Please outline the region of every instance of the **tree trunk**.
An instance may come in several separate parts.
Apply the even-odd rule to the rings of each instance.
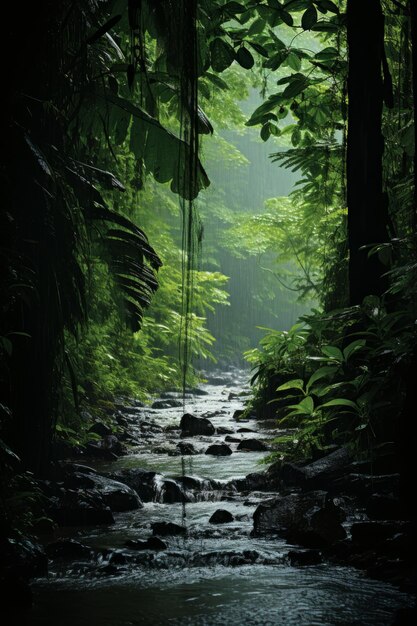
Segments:
[[[384,31],[384,19],[379,0],[349,0],[347,8],[347,32],[349,59],[348,88],[347,182],[349,261],[349,292],[351,305],[360,304],[365,296],[372,294],[380,295],[384,289],[384,281],[380,278],[385,269],[375,254],[368,260],[368,249],[361,251],[361,247],[379,243],[386,239],[385,212],[382,190],[382,169],[383,139],[381,129],[383,95],[382,62]]]

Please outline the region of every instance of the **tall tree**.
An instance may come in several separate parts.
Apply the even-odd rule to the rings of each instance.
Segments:
[[[349,257],[349,287],[351,304],[360,304],[365,296],[372,294],[381,294],[385,284],[381,277],[385,269],[375,254],[368,259],[368,250],[364,247],[384,241],[386,237],[386,213],[382,183],[382,160],[384,144],[381,129],[383,98],[383,84],[382,69],[384,38],[384,20],[380,0],[368,0],[364,3],[357,0],[349,0],[347,7],[347,32],[349,59],[348,88],[347,186]]]

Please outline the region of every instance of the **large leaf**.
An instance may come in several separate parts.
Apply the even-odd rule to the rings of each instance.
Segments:
[[[324,378],[331,376],[338,370],[338,366],[323,366],[314,372],[307,382],[306,389],[309,390],[314,383]]]
[[[353,409],[356,413],[358,410],[358,405],[354,402],[348,399],[342,398],[338,398],[329,401],[321,405],[321,407],[334,407],[338,406],[347,407]]]
[[[206,173],[200,161],[196,159],[196,168],[190,168],[189,163],[192,156],[190,146],[184,141],[162,126],[160,122],[139,107],[126,100],[108,92],[106,93],[107,106],[111,105],[118,107],[131,114],[133,118],[130,133],[130,147],[137,158],[143,160],[147,169],[153,173],[155,179],[162,183],[171,181],[171,189],[186,199],[191,200],[197,196],[200,190],[209,186],[210,182]],[[208,121],[201,110],[199,120],[203,123],[203,118]],[[190,169],[192,173],[192,179],[190,179]]]
[[[302,390],[304,389],[304,381],[301,379],[294,379],[289,381],[288,381],[277,388],[277,391],[283,391],[291,389],[295,389]]]
[[[214,70],[218,72],[222,72],[230,66],[235,59],[235,54],[234,50],[232,46],[222,39],[216,38],[210,43],[211,65]]]
[[[341,362],[344,360],[342,351],[338,348],[334,346],[327,345],[322,347],[322,351],[324,355],[339,362]]]

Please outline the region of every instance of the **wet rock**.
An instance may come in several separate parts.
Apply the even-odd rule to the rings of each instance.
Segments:
[[[321,554],[319,550],[310,549],[302,551],[298,550],[292,550],[288,552],[288,557],[289,561],[292,566],[303,566],[316,565],[322,563],[322,558]]]
[[[169,479],[163,479],[160,484],[160,488],[157,493],[157,498],[160,503],[165,503],[190,502],[189,498],[181,486],[175,480]]]
[[[97,472],[95,469],[89,466],[83,464],[75,463],[64,463],[63,466],[64,471],[68,473],[70,471],[77,472],[80,474],[96,474]]]
[[[95,489],[96,484],[92,477],[84,473],[73,472],[65,476],[63,483],[64,489],[70,489],[74,490],[79,489]]]
[[[280,478],[283,485],[287,487],[293,486],[297,486],[310,489],[315,488],[326,487],[333,481],[342,475],[344,470],[351,461],[351,456],[346,448],[339,448],[326,456],[306,465],[302,466],[292,463],[284,463],[281,469]]]
[[[151,524],[152,531],[155,536],[159,535],[164,536],[183,536],[187,534],[187,531],[185,527],[171,522],[156,522]]]
[[[143,507],[143,504],[135,490],[128,486],[122,483],[97,474],[93,479],[95,484],[95,488],[101,495],[105,503],[109,506],[112,511],[120,512],[138,509]]]
[[[88,558],[91,554],[91,549],[78,541],[71,539],[60,539],[52,543],[51,543],[46,546],[46,553],[49,558],[76,559],[79,558]]]
[[[379,546],[387,540],[394,538],[397,533],[404,529],[407,530],[410,525],[405,522],[379,521],[374,521],[370,522],[360,522],[354,523],[351,527],[352,542],[357,545],[371,549]]]
[[[216,433],[220,435],[226,434],[224,435],[231,435],[235,432],[231,429],[226,427],[219,427],[216,429]]]
[[[143,468],[125,468],[127,469],[120,470],[111,474],[110,477],[132,488],[139,496],[142,502],[150,502],[155,499],[156,493],[162,477],[155,472],[142,469]]]
[[[233,419],[238,420],[240,420],[242,417],[245,411],[244,409],[237,409],[239,410],[235,410],[233,414]]]
[[[75,464],[63,465],[64,480],[63,484],[65,489],[81,489],[93,491],[97,491],[102,497],[105,503],[114,511],[119,512],[137,509],[143,506],[138,494],[131,488],[125,484],[112,479],[108,477],[102,476],[93,471],[89,471],[90,468],[84,468],[84,471],[78,471],[79,466]]]
[[[128,540],[125,544],[128,548],[136,550],[150,550],[159,551],[167,549],[167,544],[158,537],[156,535],[145,540]]]
[[[279,534],[288,540],[309,547],[318,548],[327,546],[345,537],[346,533],[341,523],[345,517],[342,508],[329,497],[325,491],[313,491],[306,493],[292,494],[272,499],[260,504],[255,511],[253,536],[261,536],[271,534]]]
[[[61,496],[52,498],[48,512],[49,516],[61,526],[80,526],[89,525],[110,524],[114,523],[113,514],[101,495],[95,491],[81,490],[76,491],[66,490]]]
[[[174,456],[179,454],[179,453],[175,445],[167,442],[165,442],[153,448],[152,449],[152,453],[157,454],[167,454],[171,456]]]
[[[256,431],[252,431],[254,430],[246,427],[242,427],[236,430],[237,433],[251,433]]]
[[[39,518],[32,524],[31,531],[33,533],[36,535],[46,535],[53,534],[57,527],[57,525],[50,518],[46,517]]]
[[[228,511],[223,509],[217,509],[212,515],[209,520],[209,523],[214,524],[220,524],[229,523],[235,520],[234,519],[233,515]]]
[[[28,539],[24,539],[0,538],[0,576],[13,580],[18,587],[19,585],[18,581],[46,575],[48,570],[48,562],[46,554],[42,546]]]
[[[126,452],[125,448],[115,435],[108,435],[100,441],[88,442],[86,446],[86,454],[95,458],[110,460],[114,460]]]
[[[208,395],[208,391],[204,390],[200,388],[194,388],[190,390],[191,394],[197,396],[204,396]]]
[[[120,570],[116,565],[112,563],[108,563],[98,568],[97,573],[101,574],[110,575],[121,575],[122,572]]]
[[[236,479],[232,480],[230,484],[234,485],[237,490],[241,492],[264,491],[269,491],[275,487],[275,483],[271,479],[267,472],[255,472],[250,474],[249,474],[243,479]]]
[[[179,453],[180,454],[184,456],[189,455],[194,455],[198,454],[198,452],[195,448],[192,443],[188,442],[179,442],[176,447]]]
[[[238,450],[259,451],[266,451],[268,450],[268,446],[264,443],[263,442],[256,439],[248,439],[240,442],[237,448]]]
[[[168,399],[154,401],[152,405],[151,406],[152,409],[164,409],[181,407],[183,405],[182,401],[174,398],[166,398]]]
[[[209,455],[220,456],[228,456],[232,454],[232,451],[230,447],[225,444],[214,444],[210,446],[206,450],[205,454]]]
[[[182,430],[181,436],[187,436],[206,435],[210,436],[215,433],[215,429],[212,423],[208,419],[204,418],[199,418],[191,414],[187,413],[182,416],[180,424],[181,432]]]
[[[241,438],[228,435],[225,437],[225,441],[229,442],[230,443],[239,443],[243,440]]]
[[[375,520],[393,520],[400,519],[403,515],[402,509],[399,498],[392,495],[376,494],[372,494],[368,500],[366,506],[366,512],[369,518]]]
[[[343,475],[334,481],[334,485],[339,491],[350,495],[359,496],[366,499],[373,495],[374,493],[397,496],[399,493],[400,478],[399,474],[379,475],[377,476],[365,474],[355,474],[351,473]]]
[[[112,429],[101,421],[98,421],[92,425],[89,429],[89,432],[92,433],[96,434],[103,438],[107,436],[112,435]]]

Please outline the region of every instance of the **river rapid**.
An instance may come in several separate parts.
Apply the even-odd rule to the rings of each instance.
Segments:
[[[225,428],[232,432],[228,438],[269,440],[273,437],[272,424],[250,420],[241,423],[233,418],[235,411],[243,408],[247,390],[247,373],[236,371],[213,378],[199,388],[203,395],[187,394],[185,412],[208,417],[221,434],[180,439],[180,431],[172,429],[180,423],[183,407],[125,409],[126,417],[136,423],[139,444],[126,455],[113,462],[96,461],[94,467],[101,473],[116,473],[126,468],[142,468],[179,481],[184,469],[186,476],[197,477],[201,488],[190,497],[184,508],[180,502],[169,503],[156,491],[154,501],[144,503],[144,508],[116,514],[114,525],[60,530],[60,536],[73,538],[94,549],[94,558],[52,562],[48,578],[38,579],[33,584],[35,604],[25,626],[115,626],[160,625],[221,626],[247,625],[330,626],[381,626],[391,624],[396,610],[411,605],[411,598],[390,585],[367,578],[358,570],[326,563],[302,567],[291,566],[286,558],[291,546],[279,538],[255,538],[250,536],[255,507],[273,494],[255,492],[243,493],[211,488],[207,479],[228,482],[266,468],[259,463],[268,455],[267,451],[252,452],[237,450],[238,442],[226,442],[232,450],[232,455],[220,457],[204,454],[210,444],[225,442]],[[136,559],[128,556],[136,554],[125,546],[127,540],[148,539],[151,534],[151,524],[160,521],[187,525],[187,536],[163,536],[168,548],[159,552],[141,552]],[[171,455],[178,441],[192,443],[198,454],[184,457]],[[209,518],[219,507],[233,514],[233,521],[225,524],[210,524]],[[238,432],[241,427],[255,432]]]

